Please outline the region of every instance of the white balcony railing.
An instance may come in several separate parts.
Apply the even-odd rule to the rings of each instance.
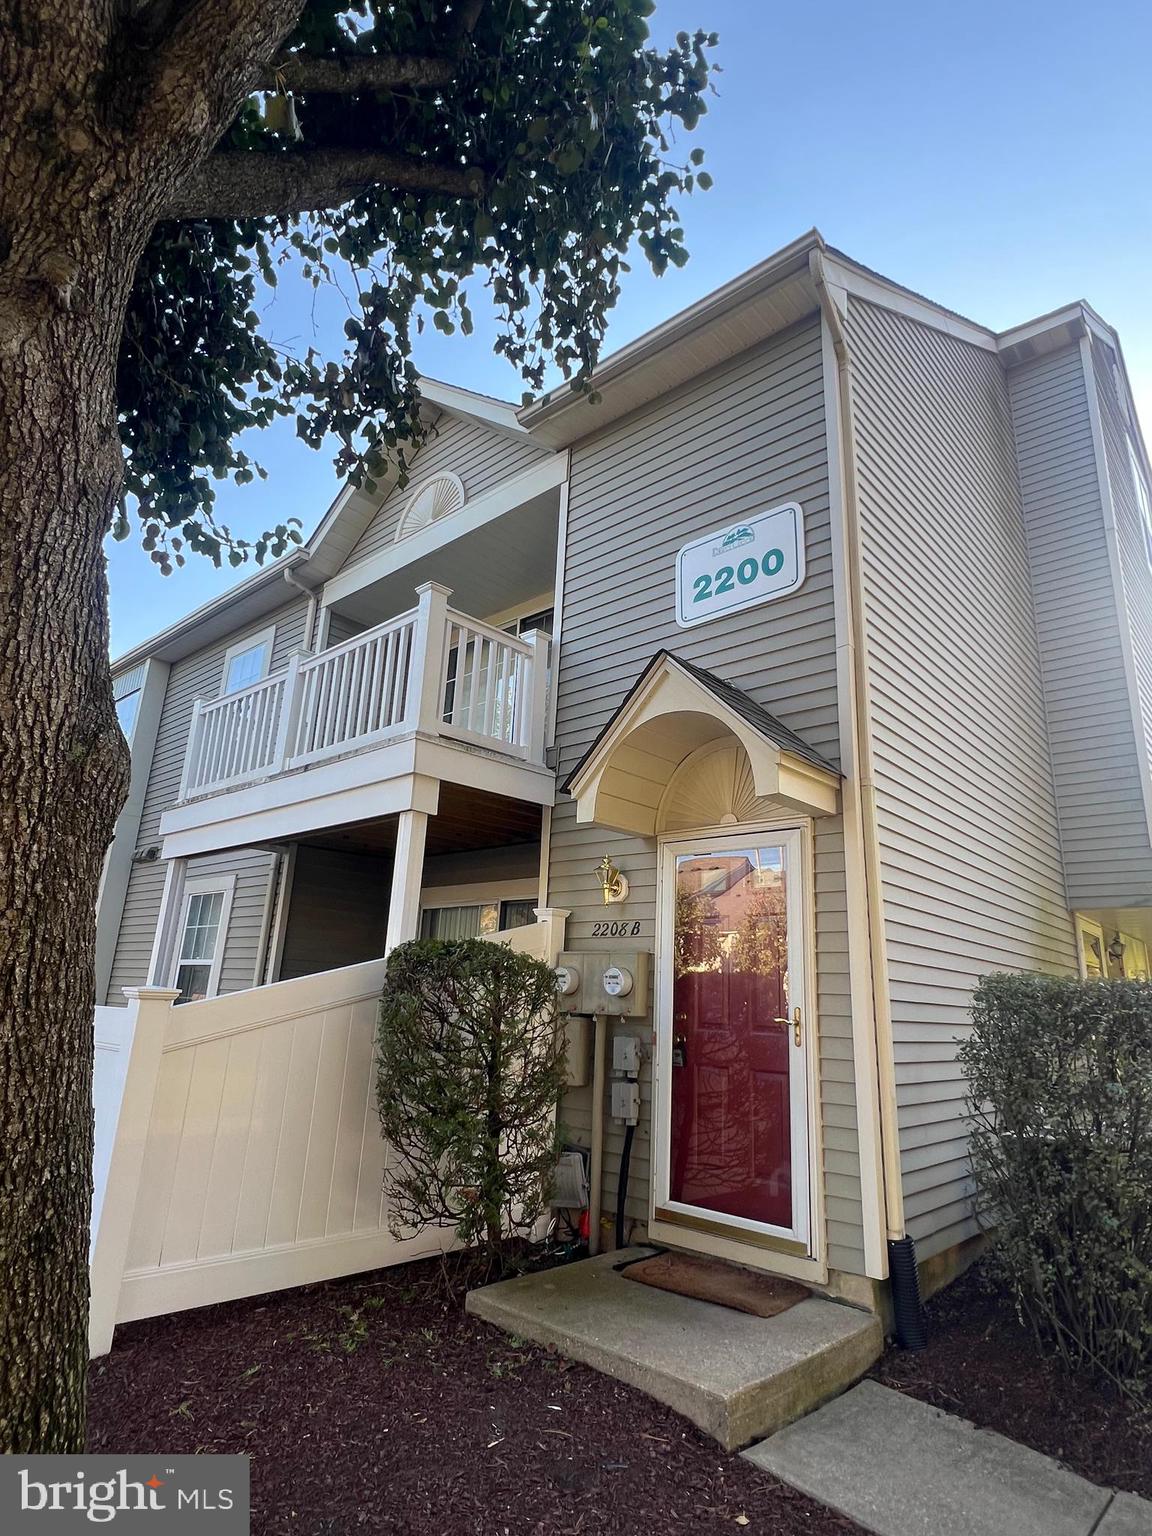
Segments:
[[[419,589],[419,606],[316,656],[293,655],[284,669],[243,690],[195,704],[180,791],[181,800],[229,788],[381,743],[417,730],[463,741],[534,763],[542,763],[549,641],[543,634],[517,638],[447,608],[448,589],[430,582]]]

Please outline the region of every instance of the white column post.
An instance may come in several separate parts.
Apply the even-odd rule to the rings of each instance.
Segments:
[[[283,771],[294,752],[302,702],[303,687],[300,675],[301,662],[307,658],[307,653],[295,651],[288,657],[281,694],[277,732],[270,772],[277,773]]]
[[[164,986],[171,968],[176,935],[176,928],[183,901],[187,864],[187,858],[173,858],[168,863],[147,974],[148,986]]]
[[[533,908],[538,922],[546,924],[548,928],[545,959],[549,965],[555,966],[564,947],[567,920],[571,915],[571,910],[544,906]]]
[[[193,765],[200,753],[203,722],[204,699],[198,698],[193,702],[191,719],[180,783],[177,797],[178,801],[183,801],[189,792],[191,780],[193,776]]]
[[[411,655],[407,705],[407,722],[409,727],[438,735],[443,713],[448,603],[451,589],[439,583],[427,582],[416,588],[419,601]]]
[[[90,1256],[90,1287],[89,1350],[92,1357],[108,1353],[111,1348],[122,1280],[132,1228],[155,1091],[172,1007],[179,991],[165,988],[124,988],[129,1010],[134,1014],[125,1079],[115,1129],[105,1191]]]
[[[397,945],[418,937],[420,902],[428,813],[420,810],[407,810],[400,813],[399,818],[386,934],[385,955]]]
[[[550,644],[549,637],[542,632],[533,630],[520,637],[533,648],[524,682],[525,692],[521,707],[521,739],[530,762],[543,763],[547,717],[547,701],[549,677],[548,668]]]

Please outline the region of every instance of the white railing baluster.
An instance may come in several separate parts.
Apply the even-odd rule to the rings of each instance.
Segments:
[[[543,761],[543,706],[537,702],[532,681],[533,636],[519,638],[458,613],[450,612],[447,623],[440,730],[443,734],[537,761]],[[540,713],[539,752],[532,754],[536,713]],[[546,654],[547,638],[540,637]]]
[[[180,790],[181,799],[230,787],[380,742],[406,731],[440,734],[541,763],[547,683],[548,638],[543,635],[517,637],[447,608],[448,589],[431,582],[420,589],[420,607],[314,656],[293,655],[281,672],[219,699],[194,703]]]

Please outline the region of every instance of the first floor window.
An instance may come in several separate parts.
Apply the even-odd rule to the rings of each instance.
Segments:
[[[424,909],[421,922],[421,937],[445,940],[455,940],[489,936],[497,931],[499,926],[499,906],[496,902]]]
[[[536,922],[535,908],[539,903],[539,897],[524,900],[505,901],[501,905],[500,929],[505,930],[530,925]]]
[[[491,936],[500,931],[536,922],[535,910],[539,898],[527,900],[515,900],[433,908],[424,908],[421,918],[421,937],[449,940]]]
[[[189,881],[186,887],[171,984],[179,990],[178,1004],[216,996],[232,886],[219,883],[209,884],[203,881]]]

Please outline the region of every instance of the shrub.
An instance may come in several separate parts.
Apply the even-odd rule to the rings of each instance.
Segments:
[[[555,974],[548,965],[495,943],[479,940],[447,941],[424,940],[398,946],[389,957],[379,1016],[377,1097],[383,1134],[391,1146],[385,1183],[392,1234],[433,1225],[452,1226],[463,1245],[480,1244],[495,1267],[504,1269],[510,1243],[532,1229],[543,1208],[559,1149],[554,1110],[564,1086],[564,1041],[556,1022]]]
[[[1152,983],[994,974],[982,980],[974,998],[972,1035],[960,1051],[970,1081],[973,1161],[984,1221],[997,1229],[992,1261],[1043,1348],[1073,1367],[1101,1371],[1130,1396],[1140,1396],[1152,1361]]]

